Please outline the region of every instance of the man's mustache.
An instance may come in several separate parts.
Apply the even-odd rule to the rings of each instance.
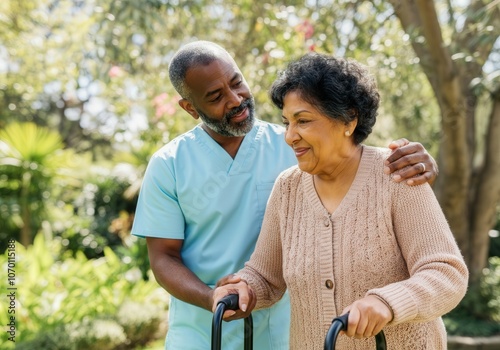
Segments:
[[[246,108],[251,106],[252,105],[252,101],[251,99],[247,99],[241,103],[240,106],[236,107],[226,114],[226,119],[229,119],[236,115],[240,113]]]

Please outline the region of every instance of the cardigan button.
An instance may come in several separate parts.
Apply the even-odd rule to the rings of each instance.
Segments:
[[[330,226],[330,220],[329,219],[325,219],[324,224],[327,228],[328,227]]]
[[[333,289],[333,287],[334,285],[332,280],[328,279],[327,279],[325,283],[325,286],[329,289]]]

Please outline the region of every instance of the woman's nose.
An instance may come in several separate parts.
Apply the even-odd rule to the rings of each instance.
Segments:
[[[291,146],[294,143],[300,139],[300,136],[295,127],[291,122],[287,127],[285,133],[285,140],[287,144]]]

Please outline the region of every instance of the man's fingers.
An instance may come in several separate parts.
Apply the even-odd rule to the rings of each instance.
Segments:
[[[401,169],[403,167],[407,165],[414,164],[420,162],[427,162],[429,157],[422,145],[418,143],[411,143],[411,144],[398,148],[391,153],[386,160],[385,163],[386,166],[397,165],[397,167],[392,166],[393,170]]]
[[[223,317],[223,321],[229,322],[232,321],[245,318],[248,317],[248,313],[247,312],[243,312],[240,310],[229,310],[233,312],[232,316],[230,316],[226,317],[226,312]]]
[[[420,143],[412,142],[410,144],[396,149],[392,153],[385,161],[384,173],[391,174],[394,181],[398,182],[405,181],[409,185],[419,185],[428,182],[432,184],[437,175],[437,166],[432,157],[428,154]]]
[[[426,173],[420,175],[407,180],[406,181],[407,184],[411,186],[415,186],[423,184],[427,182],[431,182],[432,176],[430,172],[426,172]]]
[[[223,319],[227,319],[235,315],[236,313],[236,311],[234,310],[226,310],[223,315]]]
[[[400,138],[402,139],[395,140],[390,143],[389,146],[390,149],[394,150],[400,147],[408,145],[410,143],[407,139],[403,138]]]
[[[241,281],[241,277],[235,274],[231,274],[223,277],[218,281],[217,282],[216,287],[223,286],[228,284],[232,284],[237,283]]]
[[[407,184],[411,186],[419,185],[428,182],[432,184],[435,179],[437,173],[434,168],[429,169],[426,165],[424,169],[424,163],[418,163],[403,169],[395,171],[392,175],[392,179],[396,182],[406,181]],[[425,169],[425,173],[421,171]]]
[[[419,162],[411,165],[407,165],[402,168],[395,171],[394,172],[392,176],[394,181],[399,182],[403,180],[409,180],[414,177],[420,175],[430,172],[427,166],[423,162]],[[401,162],[405,162],[405,160],[401,159]]]

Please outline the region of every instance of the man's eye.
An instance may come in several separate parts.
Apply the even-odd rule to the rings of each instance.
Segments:
[[[218,95],[218,96],[211,100],[210,102],[216,102],[220,100],[221,99],[221,95]]]

